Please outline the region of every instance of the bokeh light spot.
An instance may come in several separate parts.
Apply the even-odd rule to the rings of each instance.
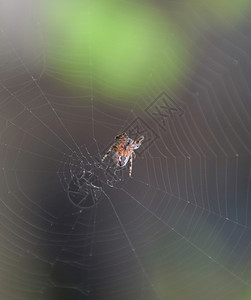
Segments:
[[[91,87],[93,91],[115,99],[123,99],[134,98],[150,85],[170,87],[176,84],[185,67],[184,61],[187,62],[187,46],[178,29],[156,8],[150,5],[125,1],[102,1],[93,2],[81,1],[58,1],[48,2],[45,14],[45,21],[48,29],[46,33],[47,37],[47,46],[48,60],[52,73],[72,85],[86,88]]]

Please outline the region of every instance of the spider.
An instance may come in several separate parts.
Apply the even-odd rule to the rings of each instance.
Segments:
[[[134,150],[139,148],[145,136],[141,136],[138,140],[135,141],[128,137],[128,136],[125,132],[115,137],[116,142],[112,145],[111,146],[103,157],[101,162],[103,162],[108,155],[112,150],[116,150],[113,158],[116,165],[122,167],[126,165],[128,161],[129,159],[130,161],[129,174],[130,177],[132,173],[132,158],[136,159],[136,155],[134,151]]]

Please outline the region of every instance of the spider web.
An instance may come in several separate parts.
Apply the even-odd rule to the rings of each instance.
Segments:
[[[1,24],[0,41],[0,131],[1,170],[0,207],[1,222],[0,239],[0,289],[1,299],[227,299],[247,299],[250,292],[251,274],[250,255],[251,251],[250,162],[250,86],[248,79],[251,75],[250,51],[251,47],[250,22],[243,16],[243,24],[228,31],[218,31],[211,25],[204,23],[197,11],[192,9],[193,19],[207,26],[207,35],[202,29],[195,27],[190,18],[184,19],[183,29],[199,58],[179,85],[177,94],[168,90],[159,91],[157,87],[160,79],[153,69],[152,81],[156,84],[138,94],[135,103],[120,104],[103,98],[92,86],[95,79],[90,64],[88,76],[90,84],[78,94],[64,89],[55,69],[47,64],[43,27],[35,11],[25,22],[25,33],[31,34],[34,40],[32,55],[26,55],[22,50],[17,36],[24,28],[16,18],[15,34],[7,19]],[[109,155],[103,164],[100,159],[113,141],[113,137],[125,131],[133,140],[143,134],[145,138],[141,146],[136,152],[137,157],[133,162],[132,178],[128,177],[128,166],[117,169]],[[174,16],[179,16],[181,6],[177,5],[172,12]],[[91,62],[92,54],[90,48],[89,57]]]

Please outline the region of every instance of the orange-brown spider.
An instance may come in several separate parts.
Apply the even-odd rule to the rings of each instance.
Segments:
[[[115,138],[115,142],[108,150],[104,156],[103,155],[102,162],[103,162],[109,153],[113,150],[115,150],[115,153],[113,158],[116,165],[122,167],[126,165],[128,161],[129,159],[130,161],[129,174],[130,177],[132,173],[132,158],[136,159],[136,155],[134,151],[134,150],[139,148],[145,136],[141,136],[138,140],[135,141],[128,137],[129,136],[125,133],[120,134],[122,135],[117,135]]]

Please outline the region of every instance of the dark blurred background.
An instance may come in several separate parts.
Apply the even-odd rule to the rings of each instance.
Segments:
[[[148,300],[163,299],[230,299],[251,300],[251,251],[250,156],[251,8],[250,1],[204,0],[170,1],[87,1],[83,0],[65,1],[0,0],[0,275],[0,300],[144,299]],[[142,134],[145,138],[142,145],[137,151],[131,179],[128,167],[120,169],[115,166],[110,155],[102,164],[102,157],[117,135],[123,131],[135,140]]]

